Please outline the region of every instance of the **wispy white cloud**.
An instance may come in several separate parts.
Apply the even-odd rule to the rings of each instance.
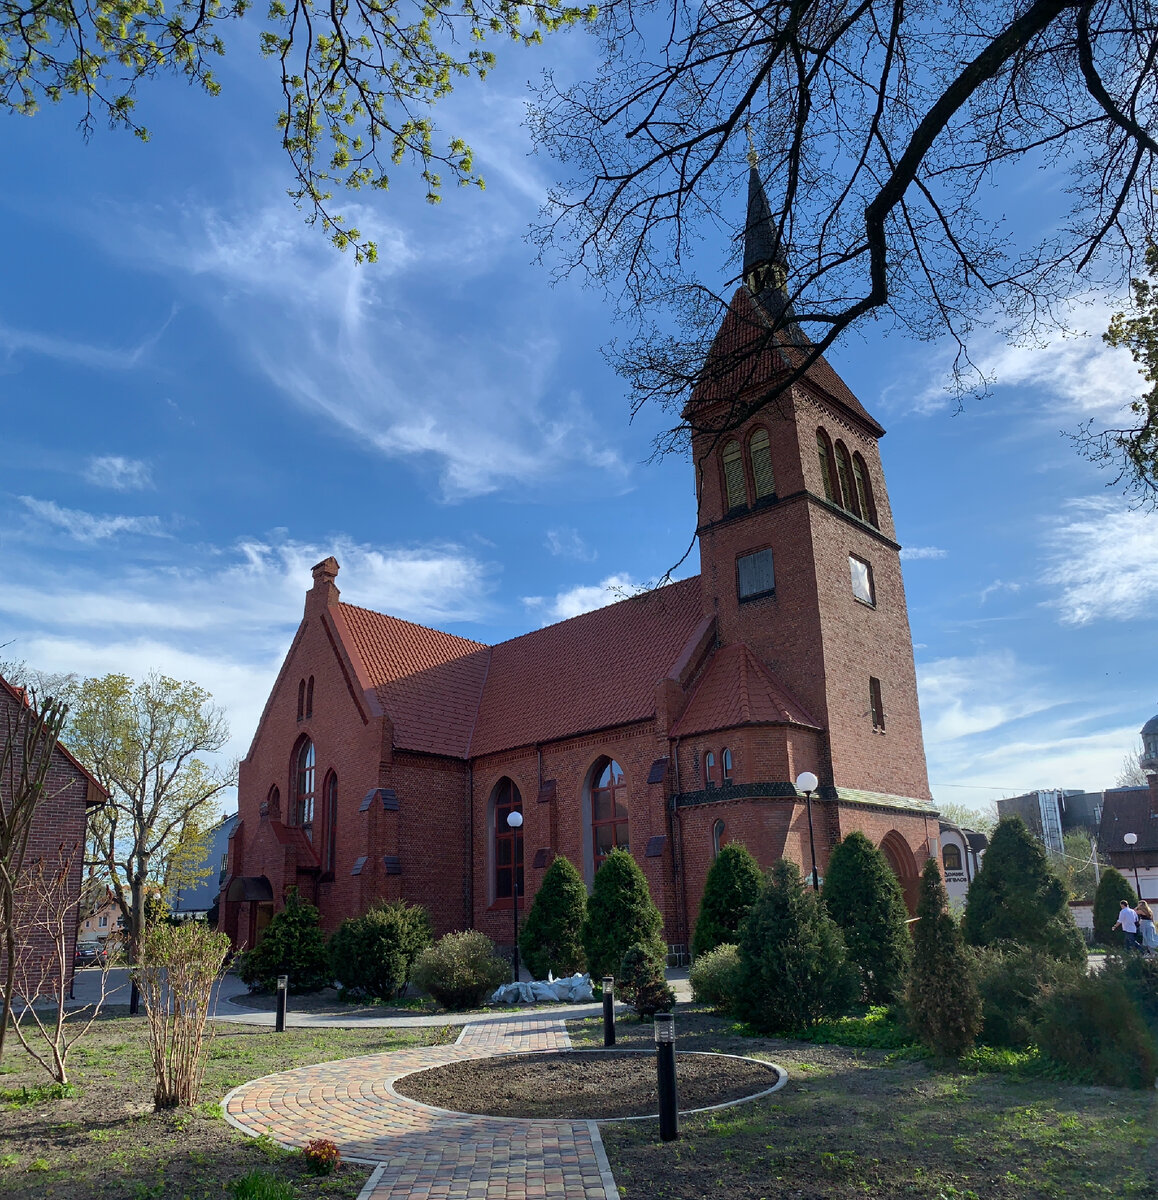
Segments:
[[[40,519],[62,530],[77,541],[91,543],[107,540],[122,534],[133,534],[152,537],[170,537],[158,516],[99,515],[60,506],[52,501],[40,500],[30,496],[19,496],[20,500],[27,510]]]
[[[1048,566],[1042,579],[1055,590],[1047,603],[1058,611],[1063,624],[1084,625],[1096,620],[1126,620],[1153,617],[1158,608],[1158,522],[1152,512],[1128,509],[1120,502],[1108,497],[1070,501],[1046,537]]]
[[[1002,592],[1017,593],[1021,592],[1022,586],[1019,582],[996,579],[980,591],[979,600],[982,605],[992,596]]]
[[[908,546],[901,549],[899,557],[905,561],[910,561],[934,559],[939,559],[947,557],[947,550],[933,546],[922,547],[918,546]]]
[[[612,574],[595,585],[579,585],[559,592],[553,597],[524,597],[523,603],[545,626],[620,601],[643,590],[644,586],[625,574]]]
[[[589,546],[575,528],[559,528],[547,530],[545,542],[546,548],[554,556],[589,562],[599,557],[597,551]]]
[[[91,457],[84,471],[84,478],[94,485],[118,491],[129,491],[146,489],[152,487],[151,469],[146,462],[121,456],[111,455]]]
[[[121,371],[133,369],[141,363],[166,330],[174,314],[171,313],[164,323],[155,331],[135,344],[123,347],[101,346],[82,341],[31,330],[25,330],[0,322],[0,355],[11,360],[25,353],[76,364],[93,369]]]

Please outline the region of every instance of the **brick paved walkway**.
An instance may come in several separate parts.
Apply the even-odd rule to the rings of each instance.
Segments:
[[[570,1041],[562,1021],[514,1019],[466,1026],[456,1044],[392,1052],[308,1067],[268,1076],[236,1088],[225,1098],[226,1119],[250,1135],[266,1133],[284,1145],[301,1146],[314,1137],[332,1138],[344,1157],[377,1165],[358,1200],[619,1200],[595,1121],[534,1121],[462,1115],[428,1107],[394,1093],[393,1081],[414,1071],[453,1062],[508,1053],[570,1048]]]

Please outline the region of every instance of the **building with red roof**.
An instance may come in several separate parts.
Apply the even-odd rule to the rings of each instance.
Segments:
[[[232,836],[221,923],[240,945],[252,944],[293,885],[320,908],[327,929],[384,897],[426,904],[438,931],[476,927],[509,946],[513,903],[530,904],[551,858],[566,854],[590,883],[610,847],[628,847],[643,869],[676,954],[689,944],[707,870],[723,842],[743,841],[766,868],[784,855],[822,875],[833,844],[854,828],[883,848],[913,906],[921,864],[938,850],[939,822],[930,801],[899,552],[877,442],[884,432],[822,357],[809,364],[810,344],[792,320],[764,191],[753,171],[743,276],[688,407],[698,499],[700,574],[491,647],[341,602],[333,557],[315,566],[305,612],[240,771],[238,824]],[[820,781],[810,798],[793,783],[805,771]],[[516,808],[525,822],[516,835],[505,819]],[[792,373],[799,377],[763,402]]]

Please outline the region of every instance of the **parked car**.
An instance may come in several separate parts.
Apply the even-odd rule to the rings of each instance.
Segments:
[[[107,962],[107,953],[104,946],[99,943],[85,942],[78,942],[75,949],[74,960],[74,967],[97,966],[104,966]]]

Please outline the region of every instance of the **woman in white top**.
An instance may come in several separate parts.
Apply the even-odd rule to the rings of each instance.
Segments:
[[[1153,954],[1158,947],[1158,931],[1155,926],[1152,911],[1146,901],[1140,900],[1136,907],[1139,928],[1138,933],[1143,952],[1148,956]]]

